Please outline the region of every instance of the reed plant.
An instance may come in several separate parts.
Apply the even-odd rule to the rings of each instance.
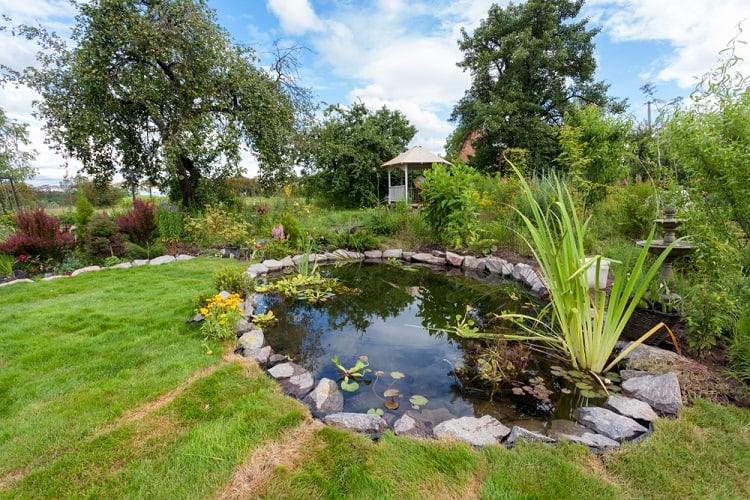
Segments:
[[[622,265],[616,273],[610,294],[599,286],[602,256],[587,257],[583,249],[590,217],[583,222],[569,189],[557,177],[553,178],[552,202],[543,208],[535,198],[529,183],[517,171],[523,196],[527,202],[528,216],[516,209],[530,235],[526,242],[535,257],[549,292],[550,302],[537,317],[516,313],[502,314],[502,318],[516,321],[522,328],[522,334],[505,334],[504,338],[525,340],[542,341],[569,359],[575,369],[596,374],[605,373],[634,348],[665,325],[660,324],[648,331],[611,361],[613,350],[627,322],[651,283],[656,277],[668,253],[677,242],[669,246],[649,265],[647,261],[648,248],[655,231],[654,227],[632,266]],[[592,266],[595,271],[595,286],[590,290],[587,272]]]

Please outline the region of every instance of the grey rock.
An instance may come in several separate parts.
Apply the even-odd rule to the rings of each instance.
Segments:
[[[281,266],[284,268],[291,268],[295,267],[295,263],[292,258],[293,257],[287,256],[280,261]]]
[[[522,281],[524,274],[530,266],[524,263],[515,264],[512,272],[512,276],[514,280]]]
[[[228,299],[231,295],[231,293],[225,290],[223,290],[219,292],[218,295],[224,300]]]
[[[133,267],[133,266],[131,262],[122,262],[120,263],[115,265],[110,268],[112,269],[127,269]]]
[[[573,443],[579,443],[589,447],[604,450],[617,448],[621,445],[616,441],[611,439],[603,435],[589,432],[585,432],[579,435],[571,434],[559,434],[556,436],[558,440],[564,439]]]
[[[174,258],[178,261],[184,261],[191,260],[195,257],[191,255],[182,254],[178,255]]]
[[[538,432],[531,431],[519,426],[514,426],[511,431],[506,441],[507,444],[512,444],[520,440],[544,442],[545,443],[555,443],[554,439]]]
[[[259,364],[265,366],[267,365],[270,357],[273,353],[271,346],[265,346],[261,348],[249,350],[243,349],[243,356],[253,359]]]
[[[288,357],[280,354],[273,354],[269,357],[268,364],[270,366],[275,366],[275,365],[287,362],[289,360]]]
[[[313,391],[306,396],[303,401],[310,406],[313,412],[326,415],[334,413],[338,413],[342,412],[344,403],[344,398],[335,381],[327,378],[322,378],[318,383]]]
[[[504,275],[508,275],[512,270],[512,265],[505,260],[494,256],[486,257],[485,263],[485,267],[487,271],[493,274]]]
[[[675,373],[671,372],[666,374],[658,376],[654,375],[648,375],[629,379],[622,383],[622,389],[624,394],[648,403],[653,409],[660,413],[672,415],[677,414],[683,403],[680,390],[679,382]]]
[[[486,266],[485,259],[479,258],[472,256],[467,256],[464,258],[463,265],[464,269],[475,271],[484,271]]]
[[[86,266],[88,267],[81,268],[76,270],[71,273],[71,276],[76,276],[84,273],[91,272],[100,271],[102,268],[99,266]]]
[[[424,422],[416,419],[409,414],[405,414],[394,423],[393,428],[395,435],[400,436],[408,436],[420,438],[428,438],[432,437],[432,431],[428,425]]]
[[[147,265],[151,262],[147,259],[137,259],[132,261],[132,266],[135,267]]]
[[[253,329],[243,333],[240,337],[238,341],[238,345],[244,350],[249,352],[251,351],[260,349],[264,345],[265,341],[264,335],[262,330],[258,329]]]
[[[296,374],[288,378],[279,380],[285,392],[298,398],[302,398],[312,390],[315,382],[313,376],[308,371],[304,370],[302,373]]]
[[[61,278],[68,277],[64,275],[52,275],[50,276],[45,276],[45,277],[40,280],[42,281],[49,281]],[[26,282],[33,282],[33,280],[29,280]],[[6,282],[5,284],[12,283],[10,282]],[[17,281],[18,280],[14,280],[13,282]]]
[[[270,270],[263,264],[259,263],[254,263],[249,266],[246,271],[250,277],[254,279],[258,276],[266,275]]]
[[[654,411],[649,404],[637,399],[619,396],[610,395],[605,403],[605,407],[627,417],[641,421],[652,422],[659,418]]]
[[[631,378],[643,376],[648,375],[654,375],[648,371],[637,370],[624,369],[620,371],[620,376],[623,381],[627,380]]]
[[[384,251],[383,250],[382,257],[384,259],[401,259],[403,254],[403,250],[401,249],[388,249]]]
[[[281,363],[274,366],[268,370],[268,373],[276,379],[279,380],[293,376],[296,373],[301,373],[305,370],[302,367],[292,362],[284,362],[286,363]]]
[[[256,328],[253,323],[249,321],[247,317],[242,317],[237,323],[235,329],[236,334],[239,336]]]
[[[444,257],[440,257],[433,255],[429,253],[424,253],[420,252],[412,255],[412,261],[417,262],[430,264],[431,265],[444,266],[446,262]]]
[[[608,409],[599,407],[583,407],[575,410],[574,415],[577,421],[596,432],[614,440],[620,442],[633,439],[648,432],[648,429],[639,424],[635,420],[616,413]]]
[[[481,418],[471,417],[463,417],[442,422],[433,428],[433,434],[439,438],[448,438],[455,439],[467,442],[475,446],[485,446],[491,444],[497,444],[505,437],[510,434],[510,429],[505,426],[495,418],[489,415],[485,415]]]
[[[177,259],[174,256],[170,255],[164,255],[150,260],[149,263],[151,265],[159,265],[173,262]]]
[[[326,424],[338,427],[340,427],[367,434],[378,434],[383,432],[389,427],[383,418],[377,415],[354,413],[349,413],[343,412],[327,415],[323,420]]]
[[[263,265],[268,269],[268,272],[273,272],[280,271],[283,267],[282,263],[280,261],[273,259],[268,259],[263,261]]]
[[[662,360],[673,360],[680,357],[679,355],[673,352],[656,347],[644,344],[640,344],[624,357],[625,360],[647,359]],[[616,344],[616,348],[619,352],[630,346],[633,342],[619,341]]]
[[[364,251],[364,257],[367,259],[381,259],[383,254],[382,251],[378,250],[368,250]]]
[[[460,268],[463,264],[465,256],[460,255],[453,252],[447,251],[445,254],[445,259],[448,264],[453,267],[458,267]]]
[[[414,254],[414,252],[407,251],[403,251],[402,254],[402,259],[405,261],[409,262],[411,261]]]

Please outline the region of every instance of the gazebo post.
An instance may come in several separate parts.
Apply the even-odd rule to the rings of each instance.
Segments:
[[[391,172],[390,167],[388,170],[387,168],[388,176],[388,204],[389,204],[393,201],[391,198]]]
[[[404,200],[407,205],[408,205],[409,201],[408,188],[408,164],[404,165],[405,178],[404,183],[405,181],[404,187],[405,195]]]

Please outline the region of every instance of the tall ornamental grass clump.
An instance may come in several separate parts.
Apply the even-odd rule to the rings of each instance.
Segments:
[[[569,191],[557,178],[553,178],[554,189],[552,202],[544,209],[534,197],[534,192],[522,175],[516,172],[531,215],[519,214],[530,234],[527,243],[536,259],[548,288],[551,303],[536,318],[514,313],[501,316],[518,321],[526,333],[522,335],[505,335],[506,338],[543,341],[561,352],[570,360],[574,368],[596,374],[606,372],[636,346],[665,325],[661,324],[646,332],[635,342],[612,361],[607,363],[625,326],[649,285],[656,277],[662,263],[675,243],[669,246],[651,265],[647,266],[648,245],[654,236],[654,227],[632,266],[627,270],[624,265],[616,272],[610,295],[598,286],[602,256],[585,257],[584,245],[589,219],[582,221]],[[595,287],[590,292],[587,271],[592,265],[595,270]]]

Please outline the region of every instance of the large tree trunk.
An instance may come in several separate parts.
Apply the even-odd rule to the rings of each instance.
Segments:
[[[178,155],[176,165],[177,179],[180,190],[182,206],[187,209],[194,204],[196,200],[198,184],[200,178],[200,174],[191,159],[183,155]]]

